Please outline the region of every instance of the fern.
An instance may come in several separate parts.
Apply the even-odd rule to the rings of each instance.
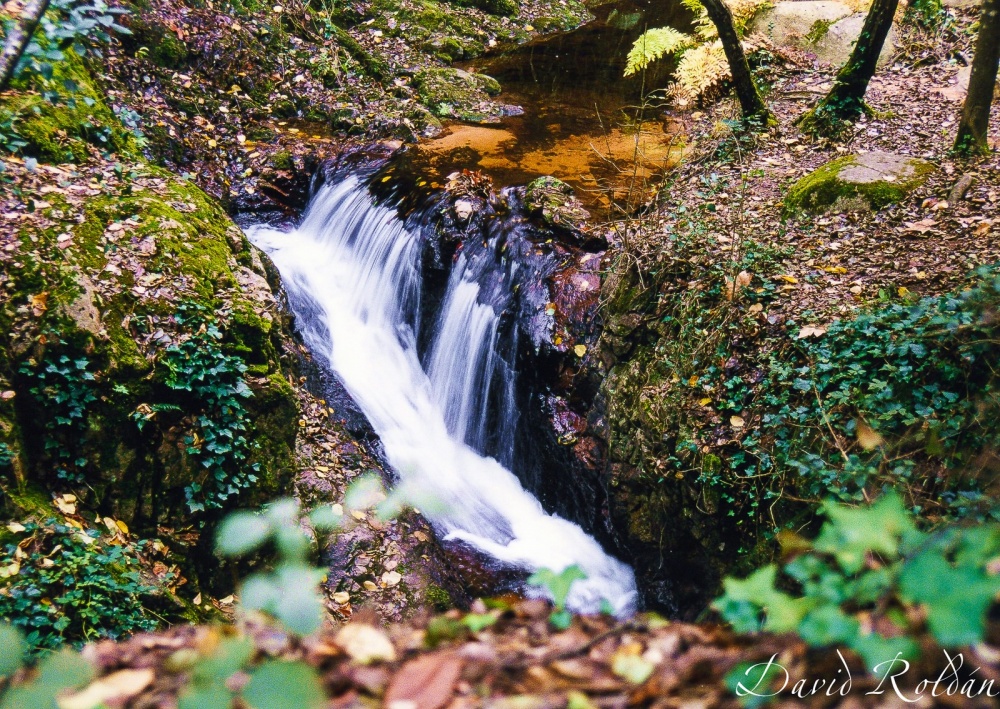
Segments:
[[[704,96],[723,82],[731,78],[729,67],[721,42],[717,41],[696,46],[685,51],[677,67],[675,83],[672,87],[671,92],[679,106],[683,107]]]
[[[693,38],[670,27],[648,29],[635,42],[628,55],[624,76],[630,76],[645,69],[651,62],[664,56],[674,54],[685,49],[692,44]]]

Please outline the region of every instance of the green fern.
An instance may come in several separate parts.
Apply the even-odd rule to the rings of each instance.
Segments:
[[[630,76],[644,70],[651,62],[664,56],[674,54],[685,49],[692,44],[693,38],[688,35],[669,27],[649,29],[637,39],[628,55],[624,76]]]

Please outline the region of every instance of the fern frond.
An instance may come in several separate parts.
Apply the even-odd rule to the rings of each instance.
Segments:
[[[688,35],[669,27],[648,29],[634,43],[632,48],[628,54],[624,76],[630,76],[645,69],[651,62],[667,55],[674,54],[684,49],[692,44],[693,38]]]
[[[678,104],[684,106],[707,94],[723,82],[731,78],[729,67],[721,42],[717,41],[687,49],[679,62],[671,92]]]

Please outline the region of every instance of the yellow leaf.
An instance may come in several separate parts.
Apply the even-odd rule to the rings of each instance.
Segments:
[[[708,406],[712,401],[713,400],[709,397],[705,397],[700,400],[699,403],[702,406]]]
[[[688,386],[694,387],[698,384],[699,378],[697,375],[693,375],[689,378],[688,382]]]
[[[13,533],[17,533],[25,531],[27,529],[23,525],[17,522],[12,522],[7,525],[8,530]]]
[[[145,668],[143,669],[126,669],[115,672],[99,679],[77,693],[57,699],[58,709],[96,709],[103,706],[124,706],[126,701],[138,695],[153,682],[155,674],[153,669]]]
[[[337,592],[332,595],[333,600],[340,605],[348,604],[350,600],[350,594],[347,592]]]
[[[745,423],[744,419],[739,416],[732,416],[730,419],[731,426],[735,429],[740,429],[744,427]]]
[[[128,535],[129,531],[127,524],[120,520],[114,520],[117,527],[122,533]]]
[[[898,296],[900,297],[904,297],[906,296],[911,292],[905,287],[900,286],[897,290]]]
[[[396,654],[393,644],[385,633],[379,629],[371,625],[363,623],[353,623],[343,627],[337,634],[335,638],[336,643],[353,659],[360,664],[368,664],[379,661],[392,661],[396,659]]]
[[[216,140],[214,139],[209,139],[208,144],[209,148],[216,148],[218,144]]]
[[[778,279],[790,284],[797,284],[798,280],[795,276],[787,275],[781,275],[777,276]]]
[[[585,355],[587,350],[586,346],[582,345],[583,344],[579,344],[574,347],[574,351],[576,356],[581,358]]]
[[[869,451],[873,450],[883,445],[883,438],[864,421],[858,420],[856,429],[858,442],[864,450]]]

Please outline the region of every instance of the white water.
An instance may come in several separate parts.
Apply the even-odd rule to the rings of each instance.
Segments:
[[[497,359],[496,350],[499,315],[489,303],[480,302],[480,287],[473,278],[466,254],[461,255],[453,269],[425,371],[415,350],[420,291],[420,247],[417,235],[405,229],[392,208],[375,206],[367,190],[354,177],[319,189],[298,226],[289,233],[261,226],[249,229],[250,239],[269,254],[280,271],[303,337],[315,356],[323,357],[371,422],[402,485],[440,503],[423,511],[444,538],[461,540],[502,561],[530,569],[549,568],[557,572],[576,563],[589,577],[574,584],[567,604],[578,612],[597,612],[604,598],[620,615],[634,610],[636,595],[633,571],[628,566],[605,554],[597,542],[570,521],[545,513],[538,501],[521,486],[515,475],[495,460],[471,449],[487,434],[486,400]]]

